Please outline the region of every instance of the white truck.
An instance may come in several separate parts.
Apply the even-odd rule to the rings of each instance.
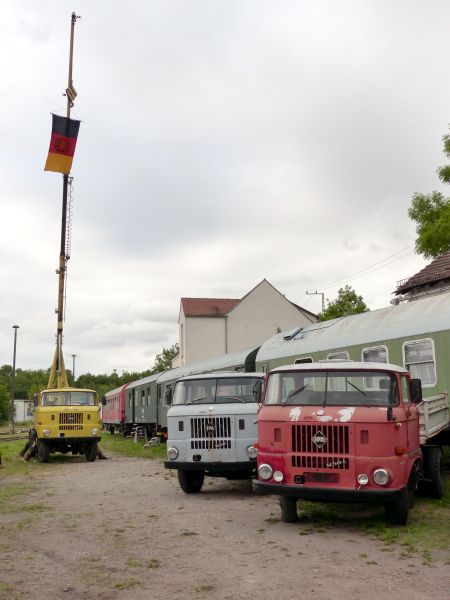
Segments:
[[[256,471],[257,418],[263,378],[263,373],[219,372],[185,377],[177,380],[172,397],[167,399],[172,405],[167,414],[168,437],[167,444],[167,460],[164,464],[165,468],[177,470],[180,487],[186,493],[196,493],[201,490],[205,475],[213,477],[224,477],[228,479],[244,479],[252,477]]]

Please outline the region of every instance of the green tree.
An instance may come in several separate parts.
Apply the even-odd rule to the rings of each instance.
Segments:
[[[0,380],[0,422],[8,420],[9,415],[10,399],[10,395],[7,384]]]
[[[355,292],[351,286],[347,285],[345,287],[338,290],[338,296],[335,300],[331,302],[327,299],[328,306],[318,315],[320,321],[324,321],[340,317],[362,313],[370,310],[365,303],[362,297]]]
[[[180,344],[176,343],[168,348],[164,348],[160,353],[156,355],[155,360],[154,366],[151,372],[154,373],[161,372],[170,369],[172,365],[172,361],[174,357],[178,354],[179,350],[179,345]]]
[[[417,237],[415,245],[416,252],[423,255],[426,258],[434,258],[450,249],[450,198],[446,198],[441,192],[434,191],[429,194],[424,194],[418,193],[414,194],[411,205],[408,211],[409,217],[417,223],[416,229]],[[450,165],[445,165],[437,169],[438,176],[443,183],[450,184]],[[450,135],[448,134],[443,137],[444,147],[444,153],[450,160]]]

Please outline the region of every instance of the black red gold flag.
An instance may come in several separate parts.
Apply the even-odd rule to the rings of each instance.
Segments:
[[[50,145],[47,159],[44,170],[58,172],[66,174],[70,173],[78,135],[80,121],[52,114],[53,119]]]

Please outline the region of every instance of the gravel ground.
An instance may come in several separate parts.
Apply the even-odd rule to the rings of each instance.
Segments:
[[[42,476],[32,479],[33,492],[22,504],[29,505],[26,511],[2,514],[0,522],[0,598],[7,600],[25,598],[67,600],[158,599],[279,600],[311,598],[315,600],[378,600],[384,596],[392,600],[450,599],[447,556],[434,555],[430,566],[419,553],[405,558],[399,544],[389,546],[355,528],[322,527],[302,520],[292,525],[279,522],[280,512],[276,497],[253,495],[250,482],[207,479],[201,494],[187,495],[180,490],[175,472],[164,470],[163,462],[113,456],[107,461],[87,463],[77,457],[64,463],[50,463]]]

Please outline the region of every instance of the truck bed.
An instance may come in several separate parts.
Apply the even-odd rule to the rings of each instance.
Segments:
[[[450,405],[448,395],[446,392],[428,398],[424,398],[422,402],[418,405],[419,415],[419,427],[420,441],[421,445],[425,444],[431,438],[447,428],[450,422]]]

